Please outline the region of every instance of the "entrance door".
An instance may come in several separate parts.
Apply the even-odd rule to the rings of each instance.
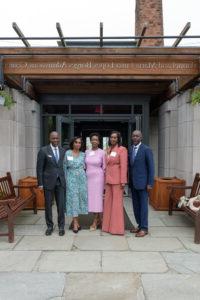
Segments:
[[[116,130],[120,132],[122,137],[122,144],[127,147],[128,145],[128,134],[129,130],[128,125],[128,121],[121,122],[119,121],[89,121],[80,121],[74,123],[74,132],[76,136],[81,136],[83,139],[84,144],[85,148],[86,149],[91,147],[90,140],[89,138],[90,134],[96,132],[100,134],[101,138],[100,142],[100,146],[102,149],[106,149],[108,145],[108,140],[109,136],[112,131]]]
[[[57,116],[57,130],[60,136],[60,144],[63,148],[68,149],[69,149],[69,145],[70,141],[74,134],[74,131],[73,120],[70,119],[70,118],[59,116]]]

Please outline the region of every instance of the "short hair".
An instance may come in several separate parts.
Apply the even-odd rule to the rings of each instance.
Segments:
[[[111,146],[110,139],[112,134],[116,134],[117,136],[118,142],[117,142],[119,147],[120,146],[122,145],[122,141],[121,134],[119,131],[113,131],[110,133],[108,145]]]
[[[97,136],[99,141],[100,141],[100,137],[101,138],[99,133],[95,132],[91,133],[89,137],[90,138],[90,142],[93,136]]]
[[[80,150],[84,149],[83,148],[83,141],[81,136],[76,136],[72,138],[69,145],[70,149],[73,150],[73,146],[76,140],[79,139],[81,140],[81,146]]]

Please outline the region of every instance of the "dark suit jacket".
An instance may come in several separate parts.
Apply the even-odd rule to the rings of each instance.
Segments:
[[[154,180],[154,164],[152,150],[147,146],[143,144],[141,144],[138,150],[136,157],[135,158],[133,162],[132,155],[133,148],[132,145],[129,149],[129,179],[130,187],[138,190],[142,190],[146,189],[147,185],[149,185],[153,186]]]
[[[63,160],[65,152],[64,148],[59,147],[59,159],[58,163],[57,163],[50,145],[49,145],[42,147],[38,153],[37,162],[37,173],[38,185],[44,187],[44,189],[50,190],[54,188],[56,184],[57,178],[58,176],[60,179],[61,184],[64,188],[65,186],[65,180],[63,168]]]

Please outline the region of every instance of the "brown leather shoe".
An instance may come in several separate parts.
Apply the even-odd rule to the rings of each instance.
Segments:
[[[137,228],[133,227],[130,231],[130,233],[138,233],[140,230],[141,229]]]
[[[135,236],[138,237],[143,237],[147,235],[148,233],[148,231],[140,230],[139,229],[139,233],[138,231]]]

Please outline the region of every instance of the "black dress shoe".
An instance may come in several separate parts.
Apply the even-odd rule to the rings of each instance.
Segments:
[[[48,236],[50,236],[52,234],[53,230],[53,228],[47,228],[46,232],[44,233]]]
[[[65,234],[65,230],[63,229],[59,229],[59,236],[63,236]]]

